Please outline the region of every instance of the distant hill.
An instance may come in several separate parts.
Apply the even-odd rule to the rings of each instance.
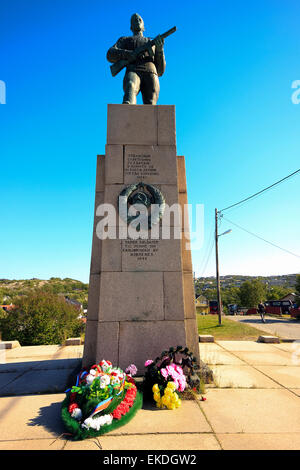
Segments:
[[[69,278],[60,279],[60,278],[53,277],[48,280],[42,280],[35,278],[23,280],[16,280],[0,279],[0,304],[10,304],[14,296],[19,295],[24,295],[32,290],[38,289],[57,294],[61,294],[78,301],[83,304],[83,308],[87,308],[88,292],[88,285],[80,281]]]
[[[16,280],[0,279],[0,304],[10,304],[14,296],[19,295],[24,295],[34,289],[39,289],[58,294],[62,294],[83,304],[83,308],[87,308],[88,296],[88,283],[84,283],[80,281],[69,278],[62,279],[57,277],[53,277],[48,280],[43,280],[35,278],[22,280]],[[295,292],[296,274],[287,274],[289,275],[267,276],[257,276],[233,275],[221,276],[221,285],[222,291],[228,292],[233,288],[239,288],[243,282],[247,280],[258,279],[264,283],[270,288],[281,287],[291,292]],[[199,277],[195,279],[196,292],[205,294],[210,298],[214,298],[215,294],[216,280],[214,276],[208,277]]]
[[[249,281],[258,280],[265,285],[265,291],[263,295],[263,300],[278,300],[291,293],[296,292],[296,274],[287,274],[289,275],[266,276],[229,275],[220,278],[222,302],[225,310],[229,304],[236,304],[240,305],[241,300],[240,295],[241,291],[240,289],[244,282]],[[216,278],[213,275],[208,277],[199,277],[195,279],[194,286],[196,295],[204,295],[209,300],[217,300]]]
[[[221,287],[223,288],[240,287],[242,283],[248,280],[258,279],[265,284],[270,287],[276,286],[280,287],[289,288],[293,290],[295,288],[296,278],[297,274],[289,274],[287,275],[263,276],[232,275],[220,276]],[[209,289],[215,286],[216,279],[214,275],[209,277],[200,277],[196,278],[196,282],[202,285],[204,289]]]

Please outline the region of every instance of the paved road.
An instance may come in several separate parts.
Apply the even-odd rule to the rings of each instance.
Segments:
[[[262,322],[259,316],[252,315],[242,316],[238,315],[234,316],[235,315],[228,317],[231,319],[242,323],[246,323],[258,328],[271,334],[273,334],[282,338],[300,340],[300,321],[293,320],[289,320],[284,318],[276,318],[268,316],[265,317],[266,323],[262,323]]]

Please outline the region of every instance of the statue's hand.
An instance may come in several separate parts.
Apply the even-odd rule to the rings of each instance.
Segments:
[[[154,44],[156,48],[157,52],[162,52],[163,50],[164,43],[164,39],[159,35],[154,39]]]

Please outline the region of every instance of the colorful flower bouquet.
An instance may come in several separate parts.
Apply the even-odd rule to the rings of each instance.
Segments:
[[[198,384],[200,380],[196,373],[198,366],[196,359],[188,349],[177,345],[177,348],[171,348],[167,351],[163,351],[160,357],[156,357],[155,361],[151,360],[146,360],[145,365],[146,369],[143,388],[145,396],[153,398],[158,408],[174,409],[179,407],[181,403],[181,399],[187,389],[197,391]]]
[[[90,437],[95,437],[117,428],[127,423],[142,406],[142,394],[138,391],[132,376],[136,374],[137,368],[132,364],[124,372],[119,368],[114,367],[110,361],[103,361],[89,368],[83,369],[77,376],[76,384],[70,389],[66,391],[66,397],[62,404],[62,419],[67,430],[71,433],[75,440],[84,439]]]

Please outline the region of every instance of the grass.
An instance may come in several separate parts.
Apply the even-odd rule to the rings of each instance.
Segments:
[[[226,317],[222,317],[222,323],[220,326],[218,323],[218,315],[199,315],[198,313],[197,317],[198,329],[198,333],[203,335],[208,334],[214,336],[215,340],[256,340],[260,334],[265,336],[266,332],[245,324],[235,321],[231,320]]]

